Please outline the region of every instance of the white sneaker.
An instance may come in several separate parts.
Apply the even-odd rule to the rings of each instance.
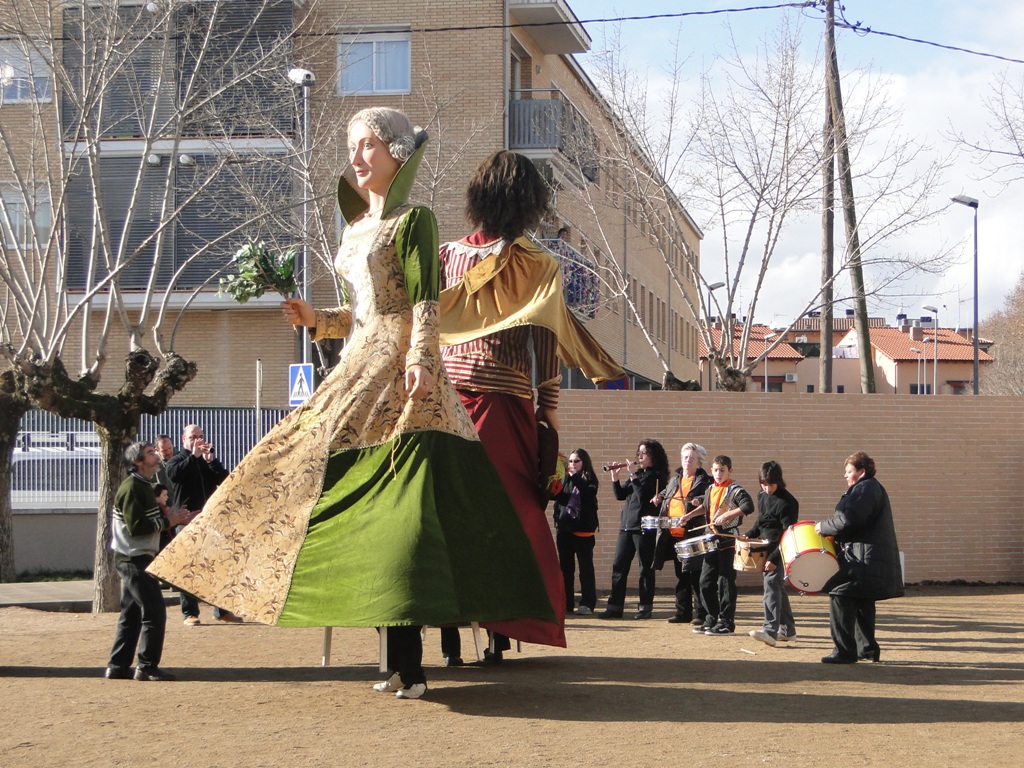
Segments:
[[[581,605],[577,610],[577,615],[582,616],[590,616],[594,614],[593,610],[587,606]]]
[[[379,692],[390,692],[399,690],[402,686],[399,674],[394,672],[387,680],[373,685],[373,690]]]
[[[426,683],[420,683],[418,684],[414,684],[404,688],[399,689],[396,693],[396,699],[418,699],[424,695],[427,689]]]
[[[776,638],[774,638],[769,634],[763,630],[752,630],[748,632],[749,636],[762,642],[771,647],[775,647],[777,643]]]
[[[784,629],[780,627],[777,637],[777,640],[784,643],[793,642],[797,639],[795,635],[791,636],[786,633]]]

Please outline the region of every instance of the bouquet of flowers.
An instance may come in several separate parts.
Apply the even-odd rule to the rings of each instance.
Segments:
[[[298,250],[292,248],[277,256],[268,248],[265,242],[250,241],[237,251],[232,260],[238,273],[228,275],[219,281],[219,295],[227,294],[240,303],[244,303],[251,299],[260,297],[268,290],[276,291],[286,299],[298,289],[295,280],[295,262]]]

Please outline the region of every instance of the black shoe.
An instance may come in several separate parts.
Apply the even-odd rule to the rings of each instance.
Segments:
[[[649,609],[641,609],[633,616],[634,620],[644,620],[652,618],[652,611]]]
[[[106,679],[117,680],[132,679],[132,671],[130,667],[126,667],[108,666],[103,674]]]
[[[857,658],[847,658],[833,653],[821,658],[821,663],[830,664],[853,664],[857,662]]]
[[[685,623],[689,624],[693,621],[692,617],[682,616],[677,615],[668,619],[667,622],[672,624]]]
[[[144,681],[163,682],[176,680],[175,675],[164,671],[155,666],[150,667],[137,667],[133,678],[138,681]]]
[[[597,614],[596,614],[598,618],[603,619],[617,619],[623,617],[623,612],[620,610],[616,611],[616,610],[607,609]]]
[[[700,625],[695,625],[692,631],[695,634],[699,634],[703,635],[713,629],[714,625],[712,624],[702,624]]]
[[[875,654],[861,655],[858,656],[858,661],[863,661],[872,663],[876,663],[880,661],[880,652],[873,653]]]
[[[490,649],[485,649],[483,658],[480,663],[487,665],[496,665],[502,663],[503,659],[503,653],[500,649],[492,652]]]
[[[704,634],[709,636],[730,635],[734,633],[734,628],[730,628],[729,626],[722,624],[717,624],[711,628],[706,630]]]
[[[697,626],[702,626],[706,624],[705,618],[695,618],[690,622],[692,626],[699,627]]]
[[[449,667],[464,666],[464,661],[461,657],[457,656],[444,656],[444,666]]]

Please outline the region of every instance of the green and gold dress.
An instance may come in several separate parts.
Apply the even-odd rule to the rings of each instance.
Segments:
[[[398,171],[380,216],[365,216],[366,204],[343,178],[339,184],[339,201],[348,226],[334,266],[345,283],[348,305],[316,312],[316,337],[348,338],[339,362],[306,403],[287,416],[253,448],[207,502],[203,512],[168,545],[149,568],[151,573],[247,620],[286,626],[368,626],[435,625],[523,618],[556,622],[535,556],[511,503],[442,364],[438,346],[439,273],[436,223],[429,209],[404,204],[423,146]],[[425,399],[409,400],[404,389],[405,370],[411,364],[421,364],[433,373],[436,381]]]

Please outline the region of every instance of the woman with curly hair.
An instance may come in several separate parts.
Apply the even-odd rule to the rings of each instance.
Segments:
[[[595,381],[617,377],[623,372],[568,310],[563,299],[560,266],[551,254],[536,245],[525,235],[539,224],[548,209],[549,195],[546,183],[530,159],[513,152],[499,150],[481,163],[467,188],[466,217],[477,230],[459,241],[442,244],[441,344],[445,366],[516,509],[543,572],[551,606],[559,621],[558,625],[532,620],[487,623],[493,638],[488,660],[500,661],[511,637],[526,642],[564,647],[565,596],[563,580],[545,513],[549,470],[540,468],[541,434],[550,435],[558,426],[557,411],[561,364],[580,368]]]
[[[599,614],[600,618],[621,618],[623,614],[628,573],[634,556],[638,556],[640,565],[639,588],[639,607],[634,619],[650,619],[652,614],[655,585],[654,557],[657,530],[641,528],[641,517],[659,515],[659,505],[652,502],[667,485],[669,474],[667,454],[659,441],[645,438],[638,444],[635,461],[627,462],[630,473],[627,479],[619,480],[623,467],[610,470],[616,500],[624,501],[612,569],[612,584],[605,611]]]

